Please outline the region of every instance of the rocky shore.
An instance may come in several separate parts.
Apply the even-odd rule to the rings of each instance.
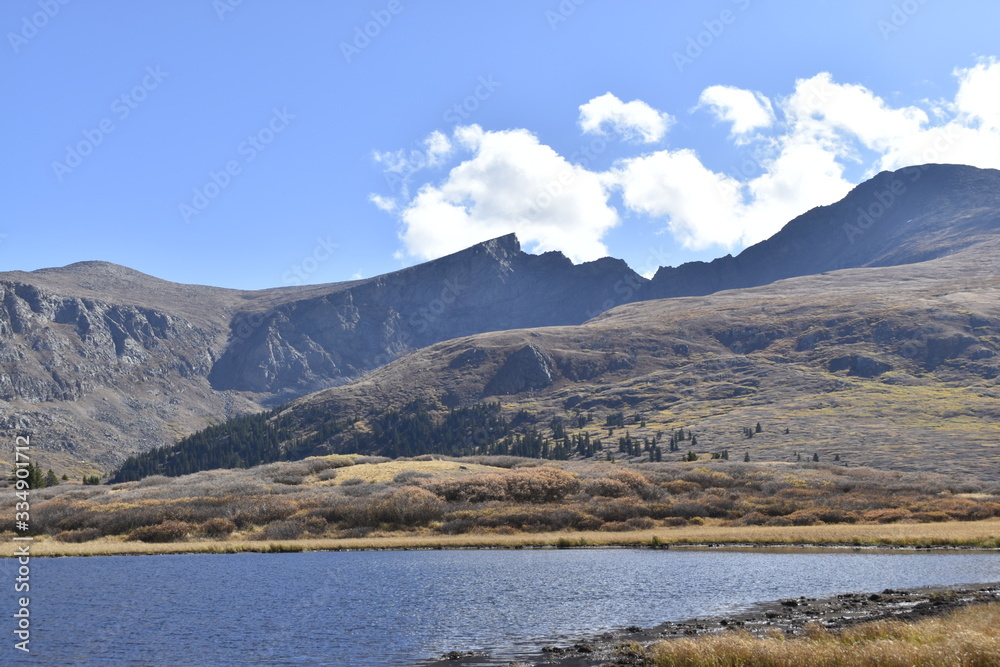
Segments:
[[[481,667],[502,665],[506,667],[535,667],[541,665],[557,665],[561,667],[610,667],[647,665],[645,658],[635,645],[644,647],[661,640],[741,630],[757,635],[779,630],[790,636],[802,634],[807,624],[817,622],[830,630],[837,630],[854,624],[885,619],[894,619],[911,622],[946,613],[970,604],[1000,602],[1000,583],[963,586],[904,589],[888,589],[878,592],[862,592],[841,594],[828,598],[795,598],[763,603],[743,612],[714,617],[697,618],[681,622],[667,622],[650,629],[631,627],[615,632],[605,633],[571,645],[540,647],[537,654],[515,662],[503,662],[487,655],[458,651],[441,656],[440,660],[427,663],[427,667],[444,667],[448,666]]]

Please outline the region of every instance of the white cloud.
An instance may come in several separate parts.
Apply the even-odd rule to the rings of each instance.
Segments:
[[[694,152],[688,149],[674,151],[664,150],[645,156],[624,161],[613,173],[611,181],[621,185],[623,201],[628,208],[656,218],[668,218],[670,231],[688,245],[702,247],[715,243],[730,246],[741,235],[732,211],[743,203],[739,183],[733,178],[714,173],[704,167]]]
[[[605,134],[604,126],[609,125],[613,131],[629,141],[648,143],[660,142],[666,132],[671,120],[669,115],[658,111],[641,100],[634,100],[626,103],[609,92],[592,99],[579,107],[579,125],[585,133]]]
[[[976,126],[994,132],[1000,131],[1000,102],[998,102],[998,91],[1000,91],[1000,62],[995,58],[981,60],[975,67],[964,69],[957,69],[954,74],[959,78],[960,84],[955,100],[955,106],[960,116],[960,120],[971,126]]]
[[[454,140],[471,152],[472,156],[454,167],[441,184],[425,184],[399,215],[404,225],[400,235],[408,254],[424,259],[442,256],[490,238],[516,231],[521,242],[536,252],[560,250],[575,261],[593,260],[608,254],[601,240],[604,234],[618,223],[618,214],[608,203],[607,194],[597,174],[570,163],[524,129],[491,132],[474,125],[456,128]]]
[[[718,120],[731,123],[733,135],[741,135],[756,129],[770,127],[774,120],[774,114],[771,102],[767,97],[760,93],[728,86],[716,85],[705,89],[699,99],[699,106],[708,106]]]
[[[790,220],[812,208],[839,200],[855,185],[845,174],[849,168],[865,177],[880,171],[933,162],[1000,168],[1000,62],[990,58],[954,72],[959,87],[953,99],[923,101],[918,105],[894,105],[862,85],[837,82],[826,72],[795,81],[788,95],[769,99],[759,92],[726,86],[711,86],[703,91],[693,112],[704,111],[731,125],[730,142],[742,152],[740,171],[722,172],[709,167],[692,148],[665,149],[620,159],[607,172],[597,173],[570,163],[525,128],[491,132],[476,125],[457,127],[450,137],[435,132],[423,142],[425,156],[421,167],[454,164],[442,181],[425,180],[415,195],[391,199],[372,194],[371,202],[400,219],[404,254],[427,260],[512,231],[533,251],[561,250],[577,262],[606,255],[603,236],[620,221],[610,196],[619,191],[622,209],[652,220],[689,248],[721,247],[733,251],[771,236]],[[633,141],[650,142],[662,140],[671,118],[638,100],[625,104],[609,92],[580,106],[579,125],[586,132],[613,131]],[[385,170],[399,173],[400,152],[380,154]]]
[[[389,198],[374,193],[369,194],[369,201],[373,203],[376,207],[385,212],[392,212],[396,209],[396,205],[395,201]]]
[[[854,186],[843,174],[849,164],[867,165],[866,175],[929,162],[967,164],[987,168],[1000,168],[1000,71],[1000,63],[991,59],[955,72],[960,87],[953,103],[933,104],[936,125],[925,111],[915,106],[894,107],[862,85],[837,83],[828,72],[795,82],[792,94],[776,103],[778,114],[767,99],[752,91],[713,85],[702,93],[699,106],[706,106],[718,118],[732,123],[735,145],[753,144],[758,159],[746,174],[729,175],[712,171],[691,150],[663,151],[619,161],[605,177],[607,186],[620,188],[626,208],[667,222],[667,229],[687,247],[701,249],[714,245],[734,250],[770,237],[788,221],[814,207],[839,201]],[[764,131],[749,138],[744,134],[755,129]]]
[[[435,129],[420,143],[415,142],[410,150],[402,149],[391,151],[374,151],[372,156],[376,163],[381,165],[388,185],[393,189],[398,189],[404,197],[409,195],[409,183],[412,176],[422,170],[441,166],[452,153],[453,148],[447,136]],[[379,208],[383,208],[379,203],[370,198]]]

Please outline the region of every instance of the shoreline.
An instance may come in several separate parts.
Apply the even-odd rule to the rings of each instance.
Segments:
[[[820,622],[826,629],[834,631],[867,622],[894,619],[909,623],[946,614],[969,605],[1000,601],[1000,582],[983,583],[850,592],[823,598],[791,598],[759,602],[741,611],[662,623],[650,628],[631,627],[580,638],[569,646],[539,646],[536,651],[515,661],[493,658],[487,654],[457,650],[420,663],[421,667],[486,667],[502,664],[519,667],[554,665],[558,667],[599,667],[603,665],[645,665],[644,652],[652,645],[665,640],[713,635],[722,636],[737,629],[758,637],[780,631],[790,638],[803,635],[807,624]]]
[[[506,534],[476,533],[445,535],[434,533],[376,533],[368,537],[254,541],[238,539],[153,543],[106,538],[80,543],[58,542],[46,536],[30,542],[31,556],[46,557],[180,554],[283,553],[311,551],[369,551],[392,550],[577,548],[784,548],[798,550],[812,548],[873,549],[1000,550],[1000,519],[961,522],[870,524],[832,524],[776,527],[690,526],[622,532],[583,531]]]

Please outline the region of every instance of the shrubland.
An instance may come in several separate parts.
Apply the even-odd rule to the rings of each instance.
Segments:
[[[445,536],[597,531],[607,533],[694,526],[760,529],[801,526],[933,523],[1000,518],[1000,487],[931,474],[903,473],[811,463],[763,464],[718,460],[681,463],[546,462],[509,456],[491,457],[393,459],[334,455],[240,469],[205,471],[179,477],[150,476],[139,481],[100,486],[61,485],[33,492],[32,531],[60,542],[77,543],[106,538],[151,542],[203,540],[283,540],[362,537],[373,534],[402,533]]]

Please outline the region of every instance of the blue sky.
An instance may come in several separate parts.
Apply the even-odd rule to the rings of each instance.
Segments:
[[[1000,167],[999,3],[880,0],[823,2],[542,0],[297,2],[190,0],[171,2],[8,0],[1,8],[4,214],[0,226],[0,270],[28,270],[94,259],[113,261],[172,281],[249,288],[345,280],[388,272],[514,230],[527,251],[561,250],[578,262],[609,254],[648,274],[658,265],[720,256],[768,236],[794,215],[841,198],[851,185],[882,169],[929,161]]]

